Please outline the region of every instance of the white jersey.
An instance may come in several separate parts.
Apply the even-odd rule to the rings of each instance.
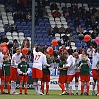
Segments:
[[[0,52],[0,69],[2,69],[3,60],[4,54],[3,56],[2,52]]]
[[[75,58],[71,55],[67,58],[67,62],[66,66],[69,66],[67,73],[67,75],[74,75],[75,73]]]
[[[90,57],[92,57],[95,51],[95,49],[93,47],[92,49],[88,48],[87,53],[89,56]]]
[[[33,52],[34,56],[33,67],[34,68],[36,68],[42,70],[42,66],[44,65],[49,66],[47,63],[46,56],[47,55],[45,55],[41,52],[36,52],[34,47]]]
[[[18,65],[21,61],[21,59],[20,59],[22,55],[22,53],[19,54],[19,56],[16,52],[12,57],[12,61],[11,64],[12,62],[12,67],[17,68]]]
[[[97,65],[96,67],[98,60],[99,62],[99,53],[97,52],[95,53],[94,54],[92,60],[92,69],[97,69]]]
[[[80,72],[80,69],[78,69],[79,62],[81,61],[82,58],[82,54],[79,55],[78,59],[75,58],[75,72]],[[77,60],[77,61],[76,61]]]

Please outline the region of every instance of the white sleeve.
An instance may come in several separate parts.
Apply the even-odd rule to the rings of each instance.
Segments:
[[[48,66],[46,67],[50,67],[49,63],[48,65],[47,62],[46,55],[43,54],[43,65]]]
[[[34,54],[38,53],[36,52],[36,48],[33,48],[33,54]]]
[[[67,59],[66,66],[69,66],[69,68],[72,64],[72,60],[70,55]]]
[[[13,55],[12,58],[12,64],[13,62],[15,66],[16,65],[17,67],[18,63],[16,62],[15,55]]]
[[[31,69],[29,67],[27,73],[29,74],[31,71]]]
[[[22,70],[21,72],[19,68],[17,69],[18,73],[18,74],[22,74]]]

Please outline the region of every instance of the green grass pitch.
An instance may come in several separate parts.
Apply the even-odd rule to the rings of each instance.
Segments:
[[[91,92],[89,96],[79,96],[81,95],[77,96],[68,96],[66,95],[62,96],[58,95],[62,92],[58,90],[51,90],[49,91],[49,95],[36,95],[34,90],[28,90],[28,95],[23,95],[25,94],[19,95],[2,95],[1,93],[0,98],[1,99],[99,99],[99,96],[93,96],[92,97]],[[19,91],[18,89],[17,92]],[[23,90],[23,92],[24,92],[24,91]],[[79,93],[80,93],[80,92],[79,91]]]

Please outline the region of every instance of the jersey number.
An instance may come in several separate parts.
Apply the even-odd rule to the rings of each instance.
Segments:
[[[38,60],[39,59],[41,55],[36,55],[35,60]]]

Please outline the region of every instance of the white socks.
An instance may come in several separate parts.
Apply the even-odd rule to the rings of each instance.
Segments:
[[[11,93],[14,93],[15,92],[15,88],[14,81],[11,81]]]
[[[35,88],[36,94],[38,92],[37,87],[37,82],[33,82],[34,90]]]
[[[41,85],[41,81],[38,81],[37,84],[38,89],[38,93],[40,93]]]
[[[78,82],[75,82],[75,85],[76,93],[78,93]]]
[[[16,87],[16,82],[15,81],[11,81],[11,93],[17,92],[15,91]]]

